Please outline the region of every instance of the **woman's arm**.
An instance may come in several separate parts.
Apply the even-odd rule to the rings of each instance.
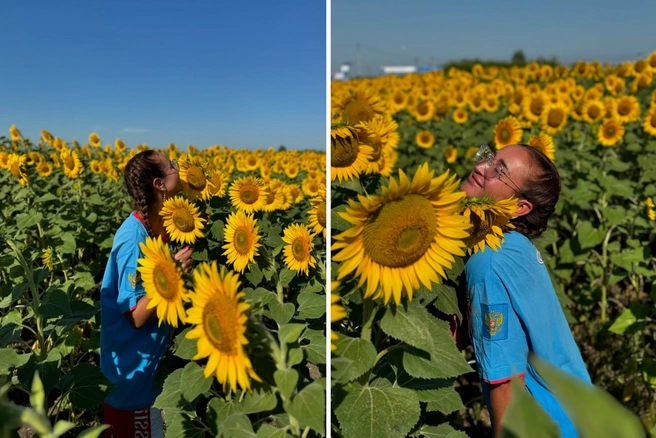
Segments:
[[[502,431],[501,422],[511,399],[512,380],[507,381],[499,384],[490,384],[490,414],[494,428],[494,437],[502,437]],[[520,376],[519,379],[523,389],[525,385],[524,376]]]

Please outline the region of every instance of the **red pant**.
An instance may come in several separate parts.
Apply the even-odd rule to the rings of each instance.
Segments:
[[[159,409],[150,406],[134,411],[128,411],[116,409],[105,403],[104,406],[104,420],[105,424],[109,424],[110,428],[105,430],[104,434],[104,438],[164,438],[162,417]]]

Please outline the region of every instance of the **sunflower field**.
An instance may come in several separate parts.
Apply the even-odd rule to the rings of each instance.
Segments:
[[[498,149],[520,142],[541,149],[556,165],[562,178],[562,193],[546,233],[533,241],[540,250],[593,382],[599,387],[593,394],[572,384],[537,359],[530,359],[587,436],[602,436],[612,430],[619,436],[644,436],[644,429],[656,433],[656,210],[652,199],[656,194],[656,52],[645,59],[613,66],[581,61],[569,66],[532,63],[508,68],[476,64],[470,71],[457,70],[335,81],[331,83],[331,154],[332,406],[332,433],[345,437],[492,436],[471,350],[460,352],[450,334],[449,320],[461,320],[465,308],[459,300],[465,254],[498,246],[512,214],[511,206],[495,200],[465,201],[459,186],[473,169],[480,146],[486,143]],[[544,435],[524,435],[544,423],[544,413],[519,391],[502,424],[514,436],[558,436],[545,425]]]
[[[154,405],[163,410],[167,436],[178,437],[308,437],[325,435],[326,316],[326,228],[325,153],[312,151],[236,150],[218,145],[201,151],[190,145],[185,153],[172,144],[160,151],[177,164],[184,191],[165,202],[161,214],[171,242],[166,246],[159,237],[142,243],[138,270],[160,324],[170,324],[170,347],[158,369],[158,383],[163,390]],[[100,286],[116,230],[133,210],[123,182],[124,165],[137,153],[149,149],[145,144],[129,150],[121,139],[103,147],[98,134],[90,134],[88,144],[68,143],[44,130],[38,142],[29,141],[12,125],[9,137],[0,137],[0,279],[0,436],[7,436],[18,428],[29,428],[43,436],[100,436],[103,430],[102,403],[112,387],[100,369]],[[171,256],[187,244],[193,247],[193,269],[185,272]]]

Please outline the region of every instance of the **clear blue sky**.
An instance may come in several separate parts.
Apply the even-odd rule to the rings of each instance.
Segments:
[[[351,62],[354,73],[359,68],[362,74],[379,75],[381,65],[414,65],[417,60],[420,67],[465,58],[496,59],[509,60],[515,51],[521,49],[529,59],[555,56],[563,63],[572,63],[578,59],[606,61],[615,63],[644,57],[656,49],[656,31],[653,26],[656,15],[656,2],[649,0],[554,0],[546,2],[511,0],[492,1],[488,0],[458,1],[432,0],[332,0],[331,7],[331,72],[336,72],[342,62]],[[358,57],[357,43],[360,47]]]
[[[283,144],[289,149],[325,150],[326,127],[326,6],[324,1],[288,0],[280,1],[158,1],[150,0],[20,1],[3,1],[0,43],[0,135],[9,136],[8,129],[13,123],[29,138],[36,140],[42,128],[68,141],[75,139],[85,143],[91,131],[98,132],[104,145],[121,137],[130,147],[141,142],[160,148],[171,142],[186,148],[188,144],[203,148],[217,143],[235,148],[266,148]]]

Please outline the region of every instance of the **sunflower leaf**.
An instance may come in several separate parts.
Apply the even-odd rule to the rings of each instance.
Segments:
[[[259,390],[247,394],[242,403],[245,414],[252,414],[272,410],[276,408],[278,400],[274,392]]]
[[[325,400],[325,393],[324,388],[320,381],[315,381],[301,390],[292,400],[285,410],[294,417],[303,425],[308,426],[316,432],[323,435],[324,434]]]
[[[296,342],[307,325],[305,324],[285,324],[280,327],[278,334],[279,339],[281,343],[291,343]]]
[[[420,413],[420,404],[415,391],[402,388],[363,386],[358,385],[351,389],[334,411],[345,437],[372,438],[388,438],[405,437],[419,419]]]
[[[458,431],[452,427],[447,423],[443,423],[438,426],[434,426],[424,425],[420,428],[414,436],[420,437],[433,438],[466,438],[469,436],[464,432]]]
[[[258,429],[257,434],[257,438],[294,438],[287,433],[285,429],[279,429],[267,424],[264,424]]]
[[[353,338],[338,334],[340,338],[336,342],[337,349],[335,350],[335,354],[351,360],[352,364],[345,369],[343,374],[342,381],[351,381],[359,377],[372,368],[375,364],[377,352],[374,346],[369,340],[358,338]]]
[[[299,343],[301,344],[301,348],[305,353],[308,361],[314,364],[326,364],[326,338],[323,334],[323,330],[318,330],[306,329],[299,339]]]
[[[279,276],[279,283],[284,286],[288,284],[293,280],[296,275],[297,271],[290,270],[285,268],[284,268],[280,271]]]
[[[417,391],[419,400],[423,402],[427,402],[426,410],[429,412],[438,411],[444,414],[447,414],[464,408],[464,405],[460,396],[453,386],[446,388]]]
[[[293,303],[281,303],[276,300],[272,300],[268,305],[272,316],[275,321],[279,324],[285,324],[289,322],[293,316],[295,312],[295,307]]]
[[[558,427],[546,412],[534,398],[529,395],[527,391],[523,388],[517,379],[513,379],[512,384],[512,393],[511,400],[506,412],[503,417],[502,422],[503,436],[507,438],[529,436],[539,438],[552,438],[559,437]]]
[[[326,313],[326,296],[313,293],[301,293],[297,299],[299,305],[298,312],[298,319],[314,319],[319,318]]]
[[[188,328],[176,336],[175,341],[175,351],[174,355],[179,357],[183,359],[191,360],[197,353],[197,340],[193,339],[187,339],[185,335],[192,329]]]
[[[192,401],[201,394],[209,390],[212,384],[213,377],[205,378],[203,369],[195,362],[189,362],[183,369],[181,379],[184,383],[181,388],[181,393],[186,400]]]
[[[298,372],[294,369],[290,369],[283,370],[276,370],[274,373],[274,379],[278,390],[282,396],[286,399],[290,397],[292,393],[295,388],[299,378]]]
[[[257,287],[262,280],[263,274],[259,267],[257,263],[252,263],[248,265],[248,272],[244,276],[252,283],[253,287]]]

